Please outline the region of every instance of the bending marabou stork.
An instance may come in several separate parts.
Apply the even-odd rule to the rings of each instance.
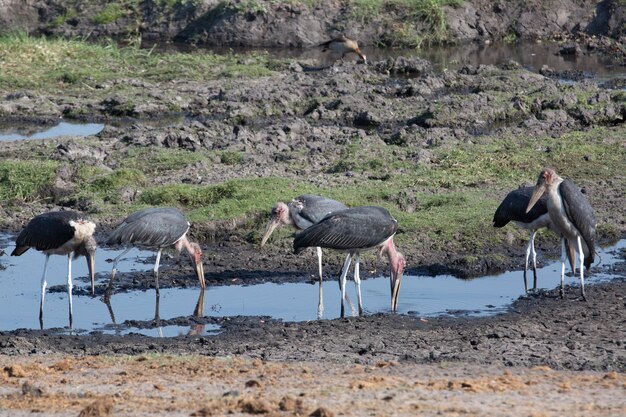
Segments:
[[[304,194],[295,198],[288,204],[279,201],[272,210],[271,217],[261,242],[261,247],[263,247],[275,229],[282,225],[288,225],[300,231],[304,230],[317,223],[332,212],[347,209],[347,206],[338,201],[317,195]],[[321,318],[323,313],[323,295],[322,284],[323,280],[322,265],[322,251],[320,247],[317,247],[319,278],[319,289],[318,318]]]
[[[95,291],[94,284],[94,272],[95,254],[97,245],[93,235],[97,225],[77,212],[71,211],[58,211],[41,214],[35,217],[29,222],[16,239],[16,246],[10,256],[20,256],[30,248],[43,252],[46,256],[43,274],[41,280],[41,296],[39,318],[41,328],[43,328],[43,310],[47,285],[46,276],[46,271],[50,255],[68,255],[68,265],[67,288],[69,302],[69,328],[73,326],[72,290],[73,286],[71,273],[72,257],[76,258],[82,255],[86,256],[91,282],[91,291],[93,296]]]
[[[595,249],[596,221],[593,207],[571,179],[564,179],[557,175],[553,169],[544,169],[540,174],[526,211],[529,212],[539,200],[543,194],[547,193],[547,204],[548,212],[554,228],[561,235],[561,279],[560,296],[564,298],[564,279],[566,248],[573,274],[575,275],[575,253],[577,249],[580,259],[581,296],[586,300],[584,285],[584,267],[588,269],[594,261]]]
[[[534,243],[535,237],[538,229],[545,228],[553,229],[546,202],[546,197],[544,194],[532,208],[528,213],[526,210],[534,189],[533,187],[521,187],[512,191],[506,196],[497,209],[494,215],[493,222],[493,227],[500,228],[511,222],[522,228],[529,230],[530,236],[526,251],[524,274],[524,284],[525,292],[528,292],[527,275],[530,254],[532,254],[533,284],[533,290],[537,289],[536,253]]]
[[[341,54],[341,59],[343,62],[344,56],[350,53],[355,53],[362,59],[365,64],[367,64],[367,60],[366,55],[362,53],[356,41],[342,35],[338,37],[318,45],[318,47],[321,47],[323,52],[330,50]]]
[[[345,282],[348,270],[353,259],[355,260],[354,275],[354,280],[357,292],[359,315],[363,313],[360,286],[359,266],[361,252],[380,247],[380,255],[388,255],[391,271],[390,277],[391,291],[391,311],[396,312],[402,276],[406,263],[403,255],[397,251],[393,241],[393,237],[397,230],[397,222],[385,208],[373,206],[362,206],[332,213],[316,224],[296,235],[293,245],[295,254],[299,252],[304,248],[314,246],[348,252],[340,277],[342,294],[341,303],[341,317],[344,317]]]
[[[201,288],[205,289],[205,283],[202,259],[202,251],[199,245],[188,240],[187,233],[191,225],[182,213],[176,208],[149,208],[132,213],[114,230],[107,240],[107,245],[129,245],[126,249],[114,259],[109,286],[105,297],[105,301],[109,299],[112,291],[113,282],[117,269],[117,264],[122,257],[135,246],[156,249],[157,253],[156,260],[153,271],[155,275],[155,287],[158,298],[159,290],[158,271],[162,250],[169,247],[173,247],[180,253],[184,248],[188,253],[197,275]]]

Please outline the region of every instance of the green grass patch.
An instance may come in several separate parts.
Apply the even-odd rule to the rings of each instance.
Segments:
[[[386,20],[385,23],[388,27],[390,34],[384,43],[420,48],[425,44],[437,43],[445,41],[447,37],[447,29],[444,6],[458,7],[462,4],[462,0],[350,0],[352,18],[365,22],[371,21],[390,11],[395,11],[400,15],[407,17],[401,21],[393,20]],[[416,23],[426,29],[418,30]]]
[[[78,191],[76,195],[77,199],[90,199],[99,202],[103,202],[116,204],[119,203],[120,190],[125,187],[139,188],[147,183],[147,177],[141,171],[131,168],[121,168],[111,172],[89,165],[85,165],[78,170],[77,177]]]
[[[126,78],[139,78],[154,82],[165,82],[182,78],[194,80],[223,77],[259,77],[273,74],[273,69],[282,64],[277,61],[271,61],[267,54],[229,55],[220,55],[200,52],[196,53],[157,53],[153,51],[129,47],[121,47],[112,41],[102,44],[93,44],[78,40],[35,38],[22,33],[0,36],[0,60],[2,67],[0,74],[0,89],[11,90],[18,88],[58,88],[64,85],[87,85]]]
[[[232,151],[222,151],[220,154],[220,162],[226,165],[237,165],[242,163],[243,161],[244,154],[242,152]]]
[[[193,208],[201,206],[206,206],[217,203],[224,199],[232,198],[236,191],[235,185],[231,182],[227,182],[219,185],[204,186],[184,184],[173,184],[151,187],[145,190],[140,196],[139,201],[145,204],[157,206],[173,205],[174,206],[183,206],[189,208]]]
[[[5,160],[0,163],[0,199],[3,203],[24,202],[33,202],[48,198],[46,189],[50,187],[54,179],[58,163],[53,161],[8,160]]]
[[[105,24],[112,23],[125,16],[126,16],[127,12],[120,3],[109,3],[91,19],[94,24]]]

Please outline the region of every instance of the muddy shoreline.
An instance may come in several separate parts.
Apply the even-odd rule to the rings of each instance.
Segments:
[[[222,332],[214,336],[191,336],[161,339],[138,335],[116,336],[96,334],[76,336],[59,334],[54,329],[41,331],[21,330],[0,333],[0,346],[4,355],[35,355],[56,353],[72,355],[96,355],[160,353],[165,354],[197,354],[221,357],[231,355],[274,361],[313,361],[370,364],[380,361],[394,361],[416,363],[460,362],[478,364],[530,367],[544,364],[554,369],[626,371],[626,355],[623,312],[626,298],[626,281],[622,279],[608,284],[588,285],[589,302],[582,302],[575,287],[567,287],[565,300],[560,299],[555,291],[546,291],[518,299],[506,313],[486,318],[430,318],[426,320],[411,316],[380,314],[358,318],[285,323],[267,317],[185,318],[162,320],[163,325],[188,325],[219,324]],[[131,322],[126,325],[152,327],[154,323]]]

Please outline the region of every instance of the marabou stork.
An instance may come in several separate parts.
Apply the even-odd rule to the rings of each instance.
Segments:
[[[16,239],[16,246],[11,255],[20,256],[31,247],[46,254],[43,274],[41,280],[41,298],[39,316],[40,325],[43,329],[43,309],[47,284],[46,277],[46,271],[50,255],[68,255],[68,265],[67,288],[69,300],[69,325],[71,329],[73,324],[72,291],[73,287],[71,269],[72,257],[76,258],[82,255],[86,257],[91,280],[91,291],[93,296],[95,291],[94,284],[94,272],[95,254],[97,245],[93,235],[97,225],[77,212],[71,211],[58,211],[41,214],[31,219]]]
[[[525,292],[528,292],[527,275],[530,254],[532,254],[533,284],[533,290],[537,289],[536,254],[534,242],[537,231],[542,228],[547,228],[552,229],[552,224],[548,212],[545,195],[541,197],[530,211],[526,212],[534,187],[521,187],[512,191],[506,196],[497,209],[494,215],[493,222],[494,227],[500,228],[511,222],[522,228],[529,230],[530,234],[530,238],[526,249],[526,253],[524,273],[524,284]]]
[[[397,251],[393,241],[393,237],[397,230],[397,222],[385,208],[373,206],[363,206],[331,213],[319,222],[296,235],[293,245],[295,254],[305,248],[314,246],[348,252],[340,277],[342,294],[341,305],[341,316],[344,316],[345,283],[348,270],[353,259],[355,260],[354,277],[358,300],[359,315],[363,314],[359,272],[360,252],[380,247],[380,255],[384,254],[388,256],[391,269],[390,279],[391,289],[391,310],[396,311],[402,276],[406,263],[404,256]]]
[[[272,210],[271,217],[261,242],[261,247],[265,244],[275,229],[282,225],[288,225],[300,231],[308,228],[319,221],[332,212],[347,209],[347,206],[338,201],[317,195],[304,194],[295,198],[288,204],[279,201]],[[321,318],[323,313],[323,295],[322,284],[323,280],[322,265],[322,251],[320,247],[316,248],[318,257],[319,283],[318,318]]]
[[[187,233],[191,225],[182,213],[176,208],[147,208],[131,214],[112,232],[107,241],[107,245],[129,245],[126,249],[114,259],[110,281],[105,300],[110,298],[117,265],[120,259],[134,246],[153,249],[157,251],[156,261],[153,269],[155,276],[155,287],[158,301],[159,290],[158,269],[162,250],[169,247],[173,247],[180,253],[184,248],[188,253],[197,275],[201,288],[205,288],[205,283],[202,259],[202,251],[199,245],[188,240]]]
[[[342,35],[338,37],[318,45],[318,47],[322,47],[322,52],[329,50],[329,49],[333,51],[341,54],[341,61],[348,53],[355,53],[362,59],[365,64],[367,64],[367,60],[365,54],[363,54],[358,45],[356,41]]]
[[[560,178],[553,169],[544,169],[539,175],[535,188],[527,207],[526,212],[530,212],[543,194],[547,194],[547,206],[549,215],[555,231],[561,235],[561,282],[560,295],[564,298],[564,275],[566,254],[569,258],[573,274],[575,275],[575,254],[577,249],[580,259],[581,296],[586,300],[584,285],[584,267],[589,268],[594,261],[595,249],[596,221],[593,208],[587,199],[572,180]]]

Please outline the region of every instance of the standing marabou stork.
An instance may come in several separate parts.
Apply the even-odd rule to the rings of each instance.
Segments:
[[[46,271],[50,255],[68,255],[68,266],[67,289],[69,300],[69,325],[71,329],[73,324],[72,291],[73,287],[71,269],[72,257],[76,258],[82,255],[86,257],[91,280],[91,291],[93,296],[95,291],[94,286],[94,270],[95,254],[97,245],[93,235],[97,225],[77,212],[71,211],[58,211],[41,214],[31,219],[16,239],[16,246],[11,255],[20,256],[31,247],[42,252],[46,255],[41,283],[41,298],[39,316],[40,325],[43,329],[43,309],[47,284],[46,277]]]
[[[105,298],[106,302],[110,297],[116,272],[117,262],[134,246],[157,249],[157,255],[154,267],[155,281],[155,286],[158,302],[159,290],[158,270],[162,250],[169,247],[173,247],[179,252],[185,249],[188,253],[197,275],[201,288],[205,289],[205,283],[202,259],[202,251],[199,245],[188,240],[187,233],[191,225],[182,213],[176,208],[149,208],[132,213],[114,230],[107,240],[107,245],[129,245],[113,262],[112,273]]]
[[[534,189],[533,187],[521,187],[512,191],[506,196],[497,209],[494,215],[493,222],[493,226],[499,228],[503,227],[511,221],[520,227],[529,230],[530,234],[530,238],[526,250],[526,255],[524,273],[524,284],[525,292],[528,292],[527,275],[530,254],[532,253],[533,284],[533,290],[537,290],[536,253],[534,243],[535,237],[538,230],[545,227],[553,230],[546,202],[546,195],[542,196],[528,213],[526,210]]]
[[[342,35],[338,37],[318,45],[318,47],[321,47],[323,52],[330,50],[341,54],[341,61],[348,53],[355,53],[362,59],[365,64],[367,64],[367,60],[365,54],[363,54],[358,45],[356,41]]]
[[[344,317],[345,280],[351,261],[355,259],[354,280],[357,292],[359,315],[363,314],[359,272],[360,254],[363,251],[380,247],[380,255],[387,254],[391,269],[390,279],[391,289],[391,310],[396,311],[402,276],[406,263],[404,256],[397,251],[393,241],[393,237],[397,230],[397,222],[385,208],[373,206],[362,206],[332,213],[316,224],[296,235],[293,245],[295,254],[304,248],[313,246],[333,249],[349,253],[344,263],[340,279],[342,295],[341,302],[341,316]]]
[[[316,195],[305,194],[294,198],[288,205],[282,202],[278,202],[272,210],[271,217],[261,242],[261,247],[265,244],[275,229],[282,225],[288,225],[300,231],[304,230],[317,223],[332,212],[347,209],[347,206],[342,203],[332,199]],[[322,284],[323,280],[322,265],[322,251],[320,247],[317,247],[319,278],[319,289],[318,318],[321,318],[323,313],[323,295]]]
[[[573,274],[575,275],[575,253],[577,248],[580,259],[581,296],[586,300],[584,285],[584,267],[589,268],[593,262],[595,253],[596,221],[593,208],[587,199],[573,182],[569,179],[564,179],[557,175],[553,169],[544,169],[540,174],[526,211],[530,211],[544,193],[547,193],[547,204],[548,212],[554,228],[561,235],[561,282],[560,295],[564,298],[564,279],[566,248]]]

